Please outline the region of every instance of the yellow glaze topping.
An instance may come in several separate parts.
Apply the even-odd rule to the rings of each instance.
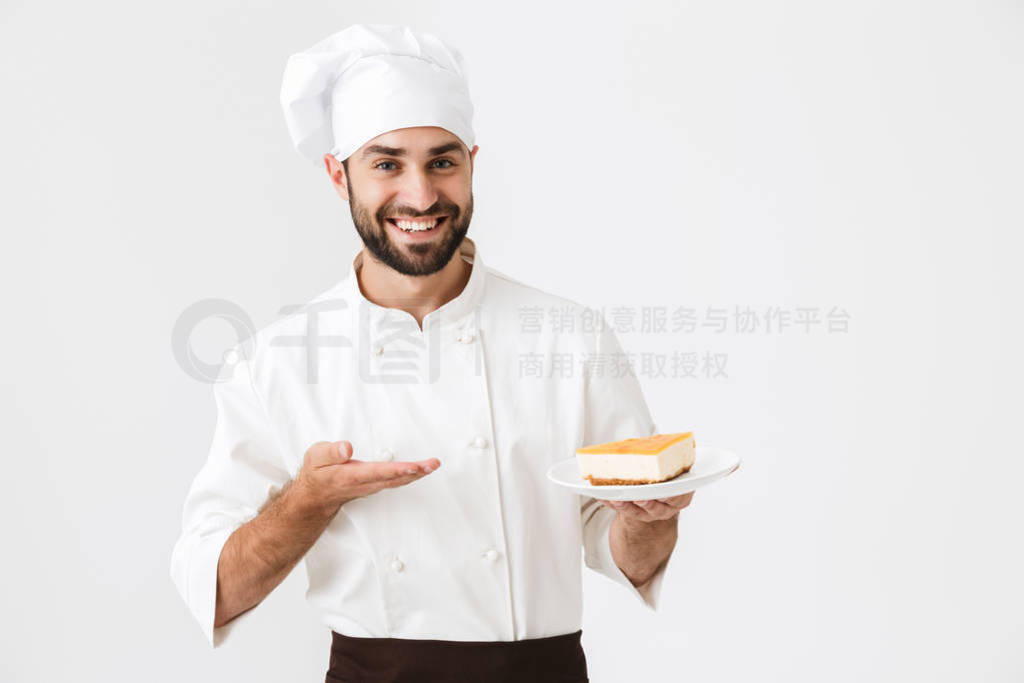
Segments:
[[[692,436],[692,432],[682,432],[684,433],[659,434],[641,438],[630,438],[623,440],[610,442],[583,447],[576,450],[577,453],[599,453],[656,455],[672,444]]]

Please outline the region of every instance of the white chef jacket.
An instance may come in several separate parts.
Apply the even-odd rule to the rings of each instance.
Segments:
[[[301,470],[304,452],[316,441],[350,440],[356,460],[415,460],[438,457],[441,467],[418,481],[345,503],[303,559],[309,580],[306,597],[329,629],[348,636],[508,642],[576,632],[582,621],[581,553],[586,565],[620,584],[655,611],[666,566],[638,590],[613,562],[608,530],[616,512],[592,499],[556,485],[546,478],[548,467],[584,445],[654,434],[656,429],[635,375],[582,369],[585,360],[622,352],[615,335],[595,309],[587,309],[599,325],[585,325],[584,306],[522,283],[484,265],[473,239],[466,237],[458,254],[473,266],[468,284],[457,297],[424,316],[421,329],[409,312],[372,303],[362,294],[356,276],[364,254],[358,251],[344,280],[234,347],[213,388],[218,415],[210,450],[185,499],[182,530],[171,556],[171,578],[213,648],[257,611],[251,610],[214,629],[218,559],[228,537]],[[519,370],[540,359],[545,376],[555,354],[571,360],[572,368],[541,378]],[[556,313],[560,329],[546,321]]]

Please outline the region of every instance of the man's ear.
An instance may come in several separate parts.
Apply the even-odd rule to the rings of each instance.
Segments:
[[[331,153],[325,153],[324,160],[327,173],[332,184],[335,190],[345,201],[349,201],[349,196],[347,180],[344,167]]]

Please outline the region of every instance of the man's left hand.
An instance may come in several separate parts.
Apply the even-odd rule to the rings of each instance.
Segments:
[[[613,501],[597,499],[603,504],[615,510],[631,522],[642,522],[649,523],[671,519],[677,515],[679,511],[690,504],[694,492],[691,491],[682,495],[652,500],[634,501]]]

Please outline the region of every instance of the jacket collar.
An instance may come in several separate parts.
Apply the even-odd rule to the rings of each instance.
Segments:
[[[466,235],[460,245],[457,254],[472,266],[470,278],[461,292],[454,298],[425,316],[423,322],[423,329],[439,320],[446,324],[456,323],[473,313],[482,299],[486,272],[485,267],[473,240]],[[360,316],[368,316],[372,322],[379,323],[390,318],[395,319],[406,318],[413,320],[412,315],[401,309],[382,306],[368,300],[360,289],[356,273],[362,266],[364,255],[364,249],[360,249],[355,255],[349,267],[344,289],[353,311]]]

